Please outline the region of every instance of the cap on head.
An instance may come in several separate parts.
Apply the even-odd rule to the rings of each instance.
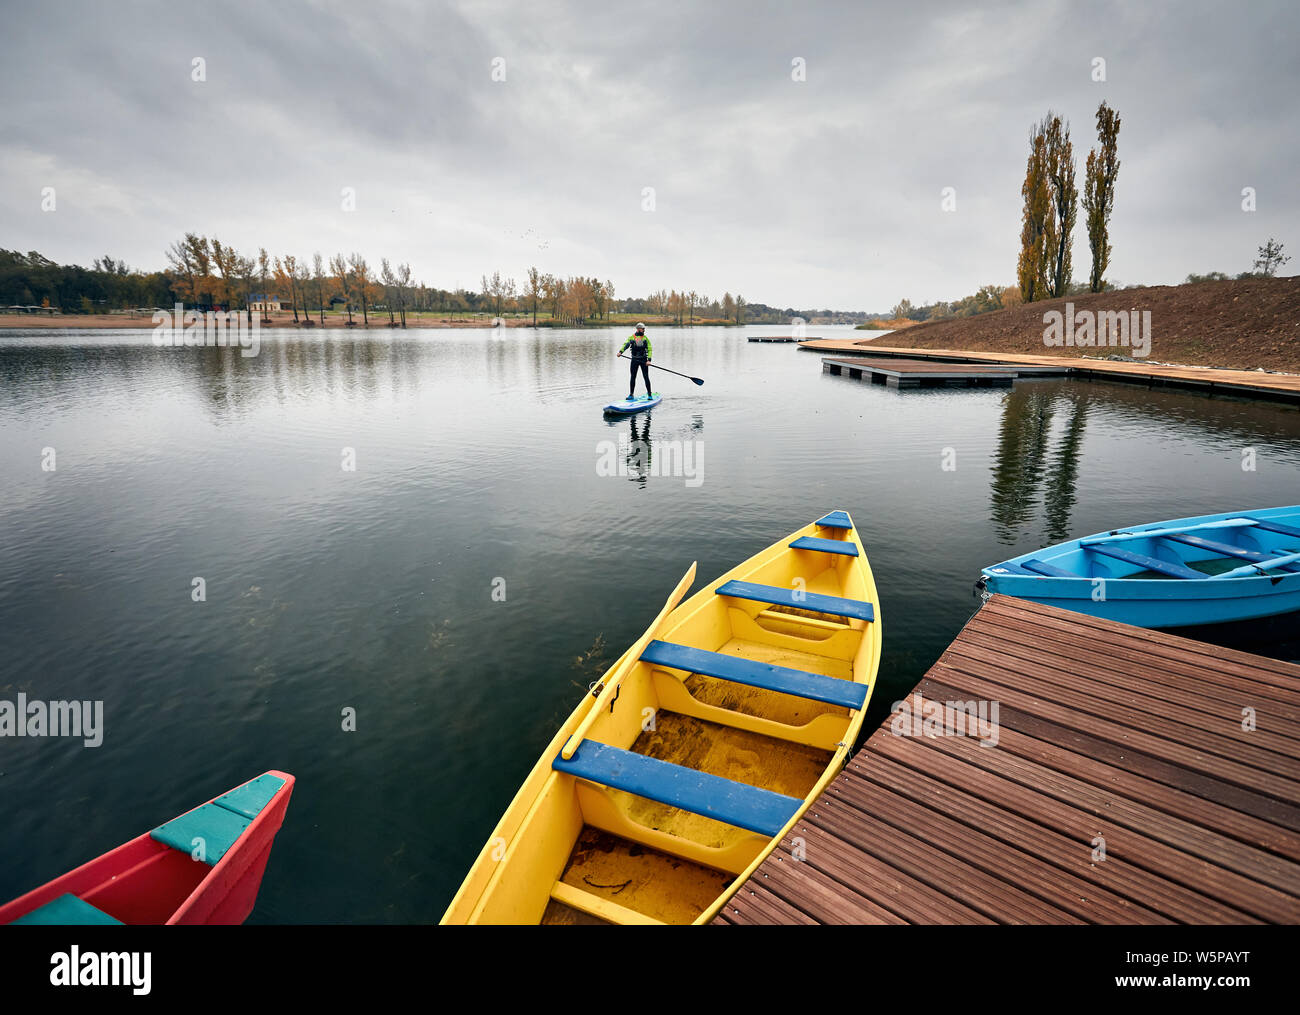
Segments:
[[[641,331],[645,330],[645,326],[643,323],[639,323],[635,326],[637,331]]]

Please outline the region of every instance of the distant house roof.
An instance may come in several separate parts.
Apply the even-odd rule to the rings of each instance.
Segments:
[[[250,293],[250,301],[264,302],[268,300],[267,294]],[[280,298],[276,295],[272,295],[268,299],[273,302],[278,302]]]

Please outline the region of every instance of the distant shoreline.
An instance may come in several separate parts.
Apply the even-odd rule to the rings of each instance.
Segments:
[[[153,329],[152,315],[143,313],[93,314],[0,313],[0,333],[6,330],[92,330]],[[464,320],[442,315],[416,316],[408,311],[406,329],[484,329],[493,327],[494,317],[485,315]],[[354,325],[348,326],[347,316],[327,313],[323,327],[363,330],[401,330],[400,325],[390,325],[386,312],[370,315],[369,325],[363,324],[360,314],[354,314]],[[631,328],[642,319],[650,329],[679,327],[675,322],[648,316],[641,318],[620,314],[618,319],[577,325],[553,325],[561,328]],[[271,313],[269,322],[263,319],[261,328],[294,328],[308,333],[322,327],[317,316],[313,315],[310,327],[294,319],[292,313]],[[753,322],[738,323],[699,319],[681,326],[730,328],[769,327],[777,325]],[[530,317],[502,319],[506,328],[534,328]],[[537,330],[548,330],[553,326],[550,322],[539,317]]]

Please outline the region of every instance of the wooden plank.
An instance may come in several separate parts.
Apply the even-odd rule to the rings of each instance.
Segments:
[[[1023,752],[1048,765],[1052,746],[1062,749],[1069,761],[1059,760],[1050,765],[1060,770],[1075,769],[1077,775],[1096,770],[1109,780],[1111,772],[1128,773],[1221,807],[1215,817],[1219,827],[1236,828],[1238,822],[1254,818],[1259,821],[1240,836],[1245,841],[1259,841],[1264,847],[1300,860],[1300,851],[1293,852],[1294,832],[1300,832],[1300,809],[1240,787],[1116,745],[1030,714],[1003,707],[999,712],[1002,728],[998,746],[1015,745],[1017,735],[1037,743],[1037,753],[1027,747]],[[926,697],[941,702],[961,697],[958,690],[927,678],[916,688]],[[1106,768],[1079,770],[1073,759],[1081,755]],[[1291,835],[1279,834],[1278,828]]]
[[[979,746],[964,737],[903,738],[891,736],[881,738],[877,749],[899,760],[890,741],[907,740],[958,764],[981,770],[981,779],[997,777],[1012,785],[1006,788],[1012,806],[1030,804],[1039,810],[1047,806],[1045,798],[1050,798],[1074,812],[1093,818],[1094,826],[1105,825],[1164,843],[1183,854],[1182,868],[1189,869],[1194,862],[1208,877],[1235,885],[1246,895],[1272,907],[1275,914],[1287,911],[1300,920],[1300,865],[1257,849],[1246,847],[1221,835],[1067,776]],[[934,758],[924,758],[924,764],[957,776],[953,769]],[[1169,874],[1175,880],[1182,880],[1174,869]],[[1088,840],[1098,834],[1111,835],[1094,829]],[[1281,898],[1290,893],[1290,902]]]
[[[1258,922],[1244,913],[1162,878],[1111,855],[1103,863],[1093,862],[1091,842],[1081,842],[1015,813],[960,793],[931,776],[877,755],[872,757],[869,766],[852,762],[846,784],[852,784],[854,774],[860,779],[867,779],[909,801],[932,809],[1042,858],[1045,862],[1072,873],[1118,900],[1117,904],[1131,903],[1137,907],[1183,923],[1208,920],[1224,923]]]
[[[999,596],[984,604],[909,696],[909,702],[941,706],[924,736],[893,735],[887,718],[740,892],[752,889],[759,903],[726,916],[730,923],[812,919],[831,922],[1218,923],[1300,923],[1300,733],[1300,667]],[[941,710],[945,701],[997,701],[997,746],[981,745],[972,716]],[[1241,731],[1238,701],[1258,708],[1260,729]],[[1098,835],[1105,840],[1105,859],[1093,856]]]
[[[1251,689],[1261,684],[1279,690],[1284,697],[1294,700],[1296,683],[1300,670],[1295,664],[1253,655],[1236,650],[1143,628],[1135,628],[1112,621],[1003,595],[994,595],[976,615],[981,623],[1001,619],[1026,626],[1054,639],[1060,633],[1078,632],[1095,639],[1099,632],[1120,651],[1140,653],[1136,658],[1157,657],[1172,665],[1181,663],[1210,668],[1202,676],[1217,683]]]
[[[719,914],[739,924],[817,925],[818,921],[768,891],[752,879],[742,886],[724,906]]]
[[[904,764],[913,767],[961,789],[976,801],[988,801],[1010,812],[1033,815],[1033,820],[1089,847],[1098,835],[1104,837],[1108,858],[1119,858],[1156,876],[1217,900],[1222,904],[1271,922],[1290,923],[1300,921],[1300,906],[1295,895],[1273,889],[1163,841],[1095,814],[996,772],[977,768],[945,751],[935,750],[930,757],[913,753],[919,741],[915,739],[900,754],[894,736],[872,738],[873,750]],[[926,741],[925,746],[954,742],[961,738],[938,738]]]
[[[789,861],[808,863],[837,881],[846,891],[859,895],[913,923],[987,924],[994,922],[973,909],[932,890],[928,885],[894,869],[863,850],[850,848],[818,825],[801,820],[792,836],[788,836],[781,848]],[[794,836],[803,839],[802,860],[795,860],[791,843]]]
[[[963,859],[990,875],[1013,883],[1016,887],[1086,922],[1173,923],[1171,919],[1103,888],[1086,883],[1063,866],[1055,866],[1010,842],[996,839],[970,824],[964,824],[945,815],[929,801],[912,801],[891,791],[874,780],[850,778],[839,787],[840,800],[868,815],[880,814],[883,820],[896,824],[895,816],[905,814],[917,815],[914,827],[938,848],[958,849]],[[996,809],[990,808],[981,812],[980,825],[996,820]],[[1075,843],[1074,853],[1091,855]]]
[[[903,919],[861,897],[845,893],[842,887],[832,879],[806,864],[788,862],[778,851],[761,865],[754,875],[767,890],[822,923],[839,924],[904,924]]]
[[[888,814],[887,819],[863,812],[840,800],[827,800],[825,795],[818,801],[819,811],[806,817],[809,822],[856,843],[861,850],[888,862],[896,869],[999,922],[1014,923],[1077,923],[1082,921],[1063,910],[1022,890],[1015,885],[926,840],[922,815],[916,811]]]
[[[1155,757],[1177,762],[1187,767],[1295,804],[1300,804],[1300,783],[1274,775],[1265,770],[1240,763],[1221,754],[1206,752],[1175,739],[1181,730],[1169,730],[1174,739],[1153,736],[1140,727],[1113,722],[1056,705],[1042,698],[939,663],[930,671],[938,681],[965,692],[963,696],[1001,701],[1013,707],[1052,719],[1064,725]]]
[[[981,629],[964,632],[963,644],[1000,652],[1022,664],[1041,663],[1044,677],[1064,686],[1079,689],[1112,689],[1111,695],[1130,695],[1134,701],[1151,701],[1158,705],[1169,704],[1219,720],[1229,718],[1239,722],[1242,714],[1221,695],[1210,693],[1199,682],[1107,655],[1103,658],[1084,653],[1084,646],[1063,638],[1045,646],[1041,641],[1036,644],[1015,629]],[[1277,732],[1292,739],[1300,737],[1300,725],[1300,705],[1269,698],[1266,714],[1279,720]],[[1094,641],[1086,646],[1089,654],[1097,648]],[[1238,692],[1234,697],[1254,696]],[[1189,682],[1196,690],[1186,690]]]
[[[1007,667],[1009,653],[1002,648],[986,648],[965,638],[949,647],[940,659],[940,665],[988,679],[999,679],[997,674],[1004,674],[1017,688],[1088,715],[1174,739],[1229,758],[1244,757],[1246,751],[1268,752],[1276,758],[1261,756],[1258,763],[1300,781],[1300,741],[1272,729],[1243,730],[1241,710],[1221,712],[1211,719],[1199,712],[1172,707],[1172,703],[1145,695],[1122,692],[1087,693],[1090,682],[1044,664],[1038,659],[1024,660],[1013,673]]]

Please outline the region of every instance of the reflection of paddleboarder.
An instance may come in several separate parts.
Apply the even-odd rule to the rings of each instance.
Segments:
[[[645,333],[645,324],[637,324],[634,335],[629,337],[620,349],[618,355],[622,355],[625,350],[631,349],[631,359],[629,399],[634,397],[638,368],[644,377],[647,398],[651,393],[651,389],[648,366],[652,358],[652,350],[651,343]]]

